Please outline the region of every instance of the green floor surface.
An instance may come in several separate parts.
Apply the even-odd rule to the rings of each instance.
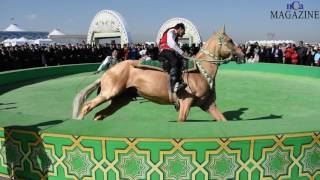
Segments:
[[[160,105],[152,103],[141,98],[131,103],[111,116],[100,122],[96,122],[92,120],[95,112],[107,105],[102,105],[89,114],[83,121],[71,120],[72,102],[77,92],[100,76],[83,73],[49,79],[35,83],[27,84],[17,88],[10,91],[4,91],[0,98],[0,127],[10,127],[15,126],[23,128],[31,128],[41,132],[95,136],[122,137],[184,138],[223,137],[230,137],[305,132],[320,131],[320,125],[319,121],[320,113],[320,69],[294,66],[257,64],[253,65],[241,65],[231,64],[222,66],[217,75],[217,103],[220,109],[229,120],[228,122],[215,122],[210,115],[198,108],[192,108],[187,121],[183,123],[176,123],[177,113],[171,105]],[[0,89],[11,89],[9,85]]]

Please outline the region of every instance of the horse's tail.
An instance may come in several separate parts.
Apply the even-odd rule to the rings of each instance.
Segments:
[[[79,117],[79,113],[84,103],[88,96],[90,96],[93,92],[94,91],[99,87],[100,87],[100,83],[101,79],[100,78],[95,81],[79,92],[74,99],[73,104],[73,109],[72,118],[74,119],[78,119],[79,121],[78,115]]]

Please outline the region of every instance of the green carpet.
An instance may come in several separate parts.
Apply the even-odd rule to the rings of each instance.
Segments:
[[[47,132],[80,135],[119,137],[148,137],[171,138],[218,137],[228,137],[287,133],[320,131],[320,126],[318,122],[320,115],[320,83],[319,69],[301,68],[283,65],[268,65],[264,64],[246,65],[231,64],[222,66],[217,75],[217,103],[220,109],[230,121],[226,122],[219,122],[213,121],[210,115],[197,108],[192,108],[187,121],[183,123],[176,123],[177,113],[172,106],[155,104],[140,98],[101,122],[96,122],[92,120],[95,112],[107,105],[102,105],[89,114],[83,121],[71,120],[72,104],[73,98],[83,87],[92,82],[101,75],[88,75],[91,73],[83,73],[55,78],[33,84],[23,86],[0,95],[0,127],[17,126],[36,126],[43,132]]]

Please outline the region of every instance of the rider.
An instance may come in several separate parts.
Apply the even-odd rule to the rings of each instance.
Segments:
[[[183,60],[183,56],[186,55],[180,48],[178,45],[178,38],[183,36],[185,33],[185,27],[183,23],[179,23],[175,25],[175,26],[168,29],[164,32],[160,41],[159,45],[160,49],[159,60],[162,61],[168,61],[170,78],[171,90],[172,94],[173,92],[177,93],[180,90],[184,89],[187,85],[185,83],[181,82],[181,65]]]

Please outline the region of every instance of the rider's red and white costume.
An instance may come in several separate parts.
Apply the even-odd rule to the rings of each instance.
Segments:
[[[160,46],[160,51],[164,50],[165,49],[171,49],[175,51],[181,55],[184,53],[178,45],[178,39],[176,30],[174,28],[170,28],[164,32],[159,44]]]

